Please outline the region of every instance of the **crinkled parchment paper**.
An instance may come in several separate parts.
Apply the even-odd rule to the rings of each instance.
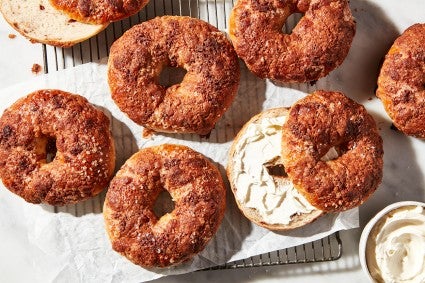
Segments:
[[[12,239],[18,242],[36,273],[34,278],[44,282],[62,281],[73,282],[138,282],[152,279],[171,274],[185,273],[239,259],[316,240],[339,230],[358,227],[358,209],[342,213],[328,215],[306,227],[295,231],[284,233],[271,232],[253,224],[243,217],[235,205],[232,193],[228,188],[227,201],[227,211],[220,229],[205,250],[188,263],[175,267],[163,269],[147,270],[133,264],[113,251],[105,232],[101,210],[104,194],[81,204],[58,208],[42,205],[29,204],[2,187],[0,193],[0,247]],[[139,148],[165,143],[184,144],[202,153],[216,163],[225,178],[225,172],[228,150],[235,135],[246,121],[255,114],[266,108],[291,105],[295,101],[306,94],[286,87],[278,87],[271,83],[256,78],[242,67],[242,80],[238,95],[234,103],[212,132],[209,138],[201,138],[196,135],[154,134],[144,139],[142,134],[143,129],[125,116],[112,101],[106,79],[106,62],[97,63],[92,63],[38,77],[30,81],[7,88],[0,91],[0,108],[1,112],[19,98],[35,90],[45,88],[57,88],[82,95],[105,112],[110,118],[117,151],[117,169]]]

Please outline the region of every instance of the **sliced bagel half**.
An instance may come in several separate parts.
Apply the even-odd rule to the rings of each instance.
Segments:
[[[0,0],[0,10],[7,22],[21,34],[29,39],[33,42],[38,42],[60,47],[69,47],[75,44],[83,41],[97,34],[106,28],[107,24],[97,25],[81,23],[72,19],[62,12],[56,9],[50,4],[49,0],[29,0],[25,1],[15,0]]]
[[[271,230],[283,231],[298,228],[312,222],[325,213],[311,205],[295,188],[285,172],[281,156],[282,127],[286,120],[289,112],[289,108],[275,108],[263,112],[253,117],[245,124],[236,137],[230,149],[227,169],[227,173],[236,202],[242,213],[250,220],[258,225]]]

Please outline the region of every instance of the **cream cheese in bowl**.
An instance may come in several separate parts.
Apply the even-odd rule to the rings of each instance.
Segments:
[[[362,234],[359,251],[362,266],[374,282],[393,282],[416,283],[425,282],[425,204],[417,202],[400,202],[389,206],[376,215],[366,226]]]

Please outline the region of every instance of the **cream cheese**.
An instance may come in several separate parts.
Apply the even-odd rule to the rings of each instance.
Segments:
[[[408,282],[421,283],[425,282],[425,209],[421,206],[407,206],[395,210],[391,212],[377,223],[372,231],[367,244],[367,265],[372,276],[378,282]]]
[[[282,126],[286,120],[286,116],[281,117],[263,118],[249,124],[243,136],[239,139],[235,149],[233,172],[236,188],[237,186],[236,196],[237,200],[245,206],[251,208],[256,209],[266,223],[271,224],[287,224],[291,222],[291,216],[298,214],[309,213],[316,209],[296,190],[291,182],[288,178],[281,177],[279,182],[275,181],[273,176],[269,174],[267,167],[273,164],[277,166],[276,161],[280,159],[281,153],[281,134]]]

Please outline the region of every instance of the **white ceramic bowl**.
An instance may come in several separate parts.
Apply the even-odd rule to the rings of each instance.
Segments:
[[[401,202],[394,203],[386,207],[376,214],[367,224],[364,228],[361,235],[359,245],[359,253],[360,263],[363,270],[368,277],[371,282],[375,282],[371,275],[367,265],[367,261],[366,248],[367,242],[372,229],[375,225],[375,224],[392,210],[407,206],[421,206],[425,207],[425,203],[421,202],[411,201],[403,201]]]

